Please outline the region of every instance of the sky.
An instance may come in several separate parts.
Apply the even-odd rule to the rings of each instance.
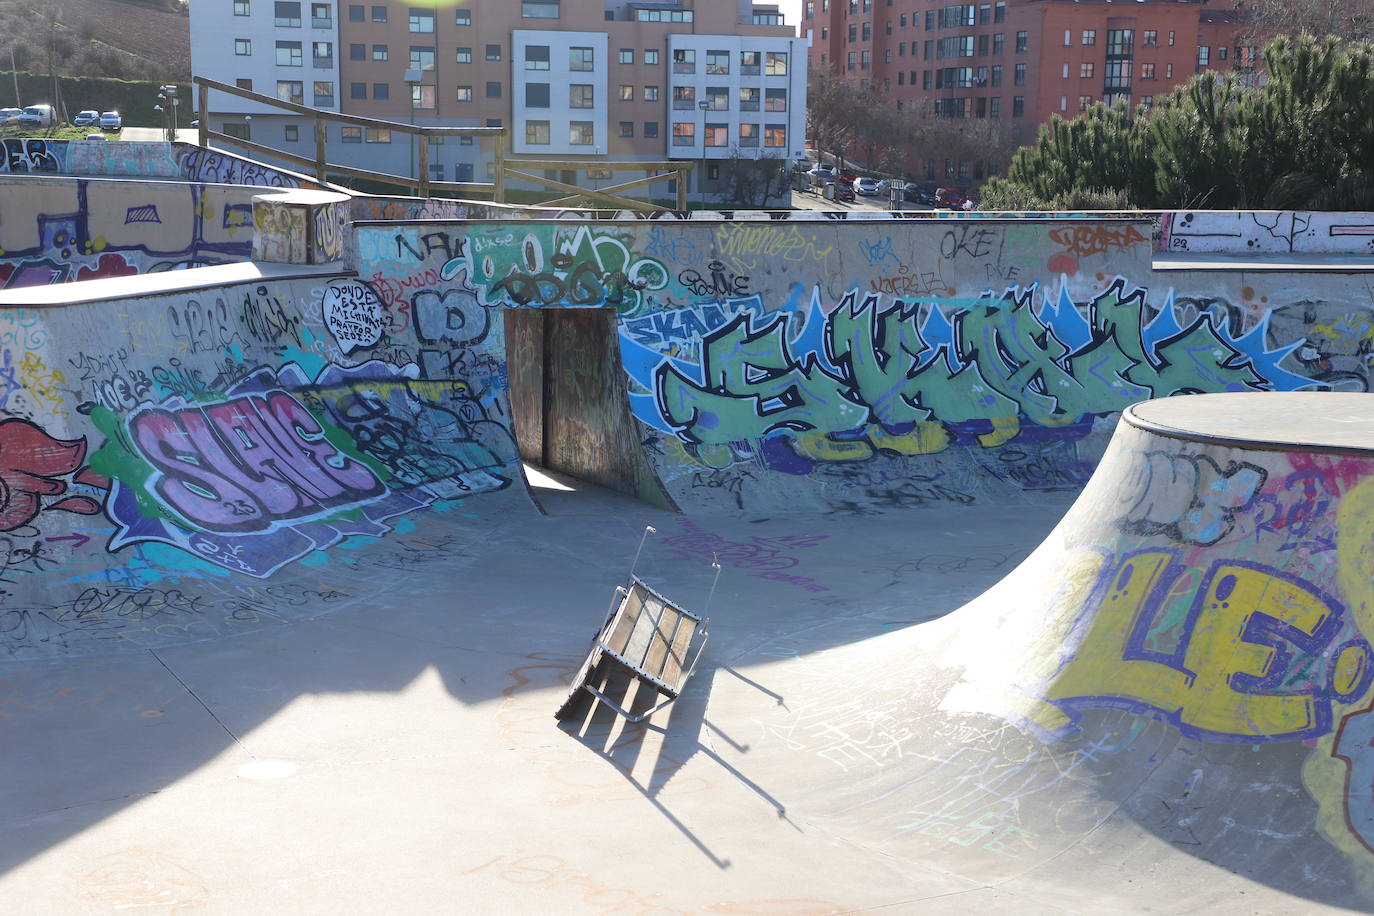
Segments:
[[[796,28],[798,35],[804,37],[806,29],[802,25],[802,0],[774,0],[784,15],[784,22],[789,26]],[[762,0],[763,3],[769,0]]]

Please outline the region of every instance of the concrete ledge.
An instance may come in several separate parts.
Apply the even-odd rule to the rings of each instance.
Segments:
[[[1269,254],[1262,255],[1186,254],[1173,255],[1156,253],[1151,266],[1156,271],[1221,271],[1361,273],[1374,272],[1374,256],[1334,253]]]
[[[0,292],[0,308],[45,308],[147,296],[278,279],[342,276],[341,265],[299,265],[275,263],[242,262],[191,269],[14,289]]]

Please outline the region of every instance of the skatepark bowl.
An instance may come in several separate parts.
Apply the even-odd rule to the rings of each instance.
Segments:
[[[0,247],[0,908],[4,913],[573,913],[640,914],[1369,912],[1374,906],[1374,453],[1368,355],[1374,335],[1374,214],[1255,211],[1038,215],[613,214],[360,195],[190,144],[5,141]],[[648,587],[710,622],[710,645],[676,701],[634,725],[599,703],[554,719],[630,564]],[[653,690],[609,683],[628,711],[652,708]]]

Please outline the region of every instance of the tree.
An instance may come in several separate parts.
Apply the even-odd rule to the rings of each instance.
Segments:
[[[854,83],[826,71],[812,71],[808,81],[807,111],[809,136],[819,153],[829,153],[842,159],[855,137],[855,112],[859,104],[860,91]]]
[[[1319,38],[1333,36],[1343,41],[1374,41],[1374,0],[1246,0],[1236,6],[1242,12],[1253,33],[1261,35],[1311,35]]]
[[[768,207],[773,199],[787,192],[790,188],[789,163],[769,152],[757,157],[743,155],[737,146],[729,158],[720,162],[723,199],[738,207],[762,209]]]
[[[1233,76],[1206,72],[1136,113],[1098,105],[1072,122],[1054,118],[1042,126],[1036,143],[1015,153],[1007,178],[1021,189],[999,188],[998,195],[1007,200],[1063,201],[1080,192],[1119,192],[1134,206],[1148,208],[1279,208],[1364,209],[1374,197],[1374,45],[1308,37],[1276,39],[1264,49],[1270,77],[1260,88],[1244,85]]]

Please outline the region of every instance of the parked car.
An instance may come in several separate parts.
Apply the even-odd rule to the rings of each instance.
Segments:
[[[85,139],[90,140],[95,140],[104,141],[108,139],[106,135],[102,132],[95,132],[93,133],[88,133]]]
[[[940,188],[935,192],[936,200],[936,205],[943,208],[960,209],[967,198],[961,189],[955,188]]]
[[[836,174],[837,180],[843,183],[851,185],[856,180],[857,176],[854,172],[846,168],[840,168]]]
[[[851,202],[855,201],[855,193],[853,187],[849,184],[837,179],[835,182],[835,199],[839,201]]]
[[[936,201],[936,185],[927,183],[908,182],[904,189],[904,197],[906,201],[926,205],[934,205]]]
[[[111,132],[118,132],[122,130],[122,116],[116,111],[108,111],[101,114],[99,120],[99,126],[102,131]]]
[[[56,115],[52,106],[48,104],[38,104],[25,107],[17,120],[18,126],[39,128],[52,127],[56,122]]]
[[[0,126],[6,126],[16,124],[23,110],[19,108],[0,108]]]
[[[853,184],[853,189],[856,194],[863,196],[876,196],[879,192],[879,184],[878,180],[868,177],[860,177],[855,180]]]
[[[100,112],[93,110],[82,110],[72,120],[73,126],[82,127],[98,126],[100,118]]]

